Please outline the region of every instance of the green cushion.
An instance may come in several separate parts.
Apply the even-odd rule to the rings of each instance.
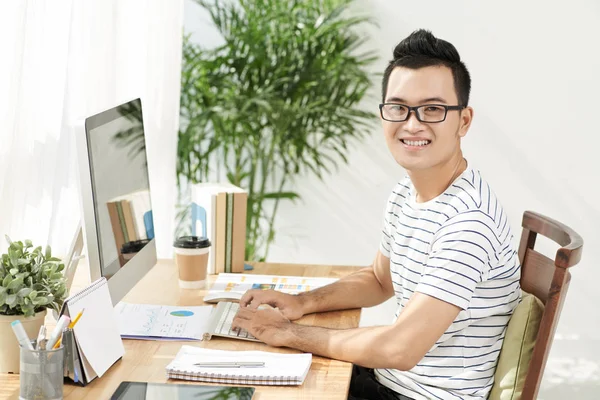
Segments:
[[[516,400],[520,399],[540,324],[544,308],[543,303],[533,295],[523,292],[522,300],[515,310],[509,322],[500,355],[494,378],[495,382],[490,393],[489,400]]]

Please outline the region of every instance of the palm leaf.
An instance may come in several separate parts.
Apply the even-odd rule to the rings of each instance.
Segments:
[[[183,46],[181,113],[177,164],[178,182],[200,182],[225,179],[248,190],[247,259],[265,259],[274,236],[273,224],[279,202],[299,199],[297,193],[289,190],[296,176],[311,175],[321,179],[342,163],[348,163],[348,146],[364,138],[377,117],[377,113],[364,111],[360,106],[372,87],[372,78],[367,69],[376,59],[375,53],[365,47],[368,39],[359,29],[363,24],[374,24],[368,16],[351,14],[350,10],[351,0],[196,0],[207,12],[225,44],[209,51],[185,38]]]

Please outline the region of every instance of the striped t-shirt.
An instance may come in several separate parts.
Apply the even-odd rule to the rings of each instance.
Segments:
[[[416,191],[408,177],[398,183],[387,203],[380,252],[390,259],[391,276],[398,306],[394,322],[414,292],[420,292],[458,306],[462,309],[452,324],[418,364],[412,370],[379,369],[375,371],[378,381],[397,392],[415,399],[459,399],[463,400],[486,399],[493,383],[493,376],[509,319],[520,300],[520,265],[507,217],[493,192],[478,171],[468,168],[439,196],[425,203],[416,202]]]

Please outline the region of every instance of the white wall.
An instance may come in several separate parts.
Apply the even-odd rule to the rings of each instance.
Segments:
[[[494,188],[510,218],[516,241],[519,237],[521,217],[524,210],[535,210],[568,224],[583,236],[585,243],[582,262],[572,269],[573,279],[558,329],[540,397],[547,400],[573,395],[578,399],[596,398],[600,383],[600,319],[596,306],[600,301],[596,287],[600,281],[598,225],[600,221],[597,156],[600,140],[596,120],[599,108],[600,79],[595,75],[600,69],[597,40],[600,36],[600,2],[581,0],[565,2],[520,1],[512,0],[501,2],[431,0],[426,2],[378,0],[359,0],[357,8],[372,15],[380,27],[368,29],[372,36],[370,44],[382,56],[376,71],[382,72],[396,43],[417,28],[426,28],[455,45],[470,70],[473,83],[471,103],[475,110],[474,123],[462,146],[471,165],[478,167]],[[404,173],[388,153],[379,126],[368,139],[352,148],[349,154],[350,165],[341,167],[338,173],[321,182],[311,177],[298,179],[297,190],[303,197],[302,203],[281,205],[277,222],[277,237],[268,261],[329,264],[365,265],[371,262],[377,250],[384,204],[393,185]],[[195,25],[200,18],[206,18],[193,3],[186,1],[184,27],[195,32],[194,38],[205,45],[215,38],[213,29]],[[370,314],[368,323],[389,321],[384,308]],[[379,95],[378,84],[367,106],[376,114]]]
[[[31,239],[35,245],[51,244],[55,255],[64,255],[72,240],[80,215],[77,173],[77,153],[71,127],[74,122],[137,97],[142,98],[151,186],[153,190],[154,221],[159,257],[171,256],[175,198],[175,170],[181,67],[181,39],[183,19],[183,0],[118,0],[72,1],[28,0],[0,2],[0,176],[0,235],[8,234],[15,240]],[[7,246],[3,238],[0,242],[0,252],[4,252]]]
[[[158,258],[171,257],[175,212],[175,173],[177,134],[179,119],[179,102],[181,67],[181,50],[183,7],[183,0],[147,0],[143,2],[135,0],[112,0],[114,1],[75,2],[70,50],[72,59],[68,75],[68,95],[71,102],[69,115],[78,117],[91,115],[138,97],[142,100],[147,156]]]

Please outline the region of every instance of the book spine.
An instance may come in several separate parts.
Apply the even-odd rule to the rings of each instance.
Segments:
[[[234,194],[234,204],[232,242],[232,251],[231,272],[236,273],[242,273],[244,270],[246,239],[246,228],[247,206],[247,202],[248,194],[245,192],[239,192]]]
[[[211,206],[210,213],[207,217],[207,219],[210,219],[210,227],[209,238],[214,250],[214,245],[216,238],[216,204],[217,198],[216,194],[211,194],[210,199]],[[214,251],[210,251],[209,256],[208,274],[212,275],[216,273],[216,255]]]
[[[125,264],[125,260],[121,253],[121,246],[125,243],[125,239],[120,225],[118,213],[117,206],[115,202],[107,202],[106,204],[108,211],[115,243],[119,260],[120,266],[122,266]]]
[[[232,251],[233,217],[233,193],[227,193],[227,204],[226,227],[225,255],[225,272],[227,273],[231,272],[232,260]]]
[[[127,234],[129,241],[134,241],[138,240],[134,222],[131,204],[130,200],[123,200],[120,202],[122,208]]]
[[[217,274],[225,272],[225,255],[226,233],[227,196],[225,192],[221,192],[217,194],[215,216],[216,214],[215,225],[215,237],[213,245],[213,249],[215,257],[215,273]]]
[[[124,217],[122,205],[120,201],[115,202],[116,205],[119,221],[120,226],[123,233],[123,235],[125,242],[126,243],[130,241],[127,232],[127,230]],[[120,248],[117,250],[120,251]]]
[[[146,230],[144,220],[144,198],[147,194],[143,192],[137,192],[132,195],[130,202],[130,206],[134,221],[134,225],[136,230],[136,235],[138,240],[147,239]]]
[[[141,192],[141,198],[143,202],[143,218],[145,233],[146,238],[150,240],[154,238],[153,214],[150,193],[147,189]]]

